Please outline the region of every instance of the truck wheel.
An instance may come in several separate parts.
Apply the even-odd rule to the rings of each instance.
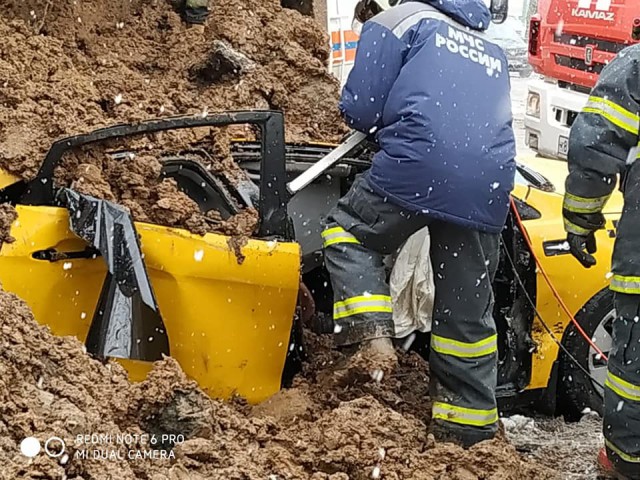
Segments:
[[[585,409],[590,409],[602,415],[604,392],[602,386],[605,382],[607,371],[606,363],[587,342],[571,323],[564,333],[563,344],[567,350],[589,374],[584,373],[567,354],[562,351],[560,356],[559,401],[561,411],[567,421],[576,421],[580,419]],[[612,324],[616,315],[613,303],[613,292],[607,288],[600,291],[582,308],[576,316],[576,320],[584,330],[601,350],[607,355],[612,347]]]

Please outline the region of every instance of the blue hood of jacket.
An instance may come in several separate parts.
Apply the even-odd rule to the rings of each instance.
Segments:
[[[461,24],[475,30],[483,31],[487,29],[491,21],[491,13],[489,9],[482,0],[409,0],[412,1],[418,1],[430,5],[449,16]]]

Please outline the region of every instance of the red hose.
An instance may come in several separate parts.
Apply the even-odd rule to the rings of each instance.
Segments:
[[[511,205],[515,215],[517,225],[522,233],[538,268],[559,304],[564,311],[568,316],[580,334],[595,351],[606,361],[608,361],[607,357],[597,345],[591,339],[576,320],[564,302],[548,276],[534,250],[532,243],[524,226],[513,197],[511,195],[510,199]]]

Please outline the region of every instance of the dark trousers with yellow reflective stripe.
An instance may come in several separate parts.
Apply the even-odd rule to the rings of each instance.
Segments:
[[[500,235],[484,233],[408,212],[377,195],[368,184],[365,177],[359,177],[350,190],[329,215],[323,235],[326,266],[330,274],[334,295],[335,340],[338,345],[348,345],[380,337],[394,336],[390,293],[383,261],[384,256],[396,251],[415,232],[428,225],[431,238],[431,254],[436,292],[432,328],[432,345],[430,358],[431,390],[434,403],[432,429],[437,438],[470,445],[495,436],[498,418],[495,396],[497,377],[497,352],[496,329],[492,314],[493,306],[492,283],[498,263]]]
[[[609,355],[608,367],[609,371],[605,387],[604,432],[609,457],[620,472],[633,479],[640,479],[640,162],[636,161],[627,169],[623,183],[624,195],[624,209],[617,229],[612,264],[613,276],[610,287],[615,293],[615,307],[618,315],[613,324],[613,347]]]
[[[608,374],[605,386],[604,427],[605,442],[609,457],[619,472],[634,480],[640,479],[640,320],[640,294],[615,293],[615,304],[617,316],[613,324],[613,347],[609,354]]]

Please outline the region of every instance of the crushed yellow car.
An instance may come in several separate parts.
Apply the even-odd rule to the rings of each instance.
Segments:
[[[274,394],[299,367],[304,353],[294,320],[301,276],[312,295],[317,317],[329,319],[323,324],[331,333],[332,291],[322,259],[321,220],[350,186],[356,175],[368,168],[371,152],[365,148],[352,154],[291,199],[287,196],[286,183],[331,151],[332,145],[284,145],[282,116],[274,112],[238,112],[179,120],[180,128],[248,123],[259,125],[263,142],[235,142],[232,155],[260,188],[260,232],[241,250],[246,259],[239,265],[224,236],[209,234],[200,238],[185,231],[141,223],[135,224],[148,275],[166,331],[169,352],[212,397],[227,398],[236,393],[254,404]],[[496,300],[494,315],[499,331],[499,400],[503,412],[522,407],[575,416],[587,407],[599,412],[602,402],[601,384],[607,367],[574,328],[537,268],[522,231],[511,211],[502,235],[501,259],[494,285]],[[10,231],[17,242],[3,245],[0,254],[0,283],[26,300],[39,322],[49,325],[54,333],[87,341],[108,272],[104,261],[71,228],[67,209],[56,206],[48,182],[27,185],[7,175],[0,177],[2,200],[14,203],[20,215]],[[518,165],[513,199],[536,254],[564,303],[605,353],[611,346],[612,294],[608,291],[610,260],[622,201],[618,193],[606,205],[607,228],[598,232],[597,265],[586,271],[568,252],[561,214],[566,163],[536,161]],[[53,145],[53,153],[119,135],[175,128],[170,118],[131,126],[115,126]],[[193,189],[201,181],[197,171],[175,167],[176,179]],[[141,378],[153,358],[130,360],[122,360],[134,378]],[[413,348],[428,356],[428,339],[420,335]],[[46,159],[41,174],[52,176]],[[589,375],[574,364],[574,357]],[[178,178],[181,171],[191,178]]]
[[[5,174],[1,178],[3,200],[15,203],[18,216],[10,231],[16,242],[4,244],[0,252],[0,281],[5,289],[22,297],[32,309],[37,320],[49,326],[54,334],[75,336],[91,345],[91,329],[98,351],[111,337],[118,352],[107,356],[120,358],[134,379],[143,377],[152,362],[165,354],[173,356],[187,373],[211,396],[221,398],[239,395],[251,402],[260,402],[280,390],[292,339],[292,327],[300,279],[300,247],[293,239],[284,199],[285,179],[283,117],[278,112],[237,112],[206,117],[184,117],[111,127],[57,142],[52,146],[37,177],[30,183]],[[111,326],[95,322],[104,312],[98,312],[113,294],[107,285],[110,276],[104,256],[72,231],[68,208],[59,207],[52,180],[55,164],[67,150],[109,139],[172,129],[230,125],[238,123],[254,124],[262,129],[263,159],[259,234],[242,248],[244,262],[239,263],[225,236],[212,234],[197,236],[186,231],[139,223],[135,225],[146,270],[164,324],[147,333],[145,325],[121,325]],[[192,176],[197,170],[177,169],[176,180],[204,185],[209,179]],[[137,312],[142,306],[134,300],[120,306]],[[132,312],[120,312],[122,318]]]
[[[579,418],[586,407],[602,413],[603,384],[606,377],[606,363],[578,332],[534,262],[511,213],[503,239],[513,236],[512,254],[517,260],[517,272],[526,287],[522,289],[512,273],[502,280],[502,292],[512,281],[514,308],[503,315],[496,308],[496,319],[509,333],[502,336],[501,364],[499,372],[503,397],[507,405],[529,405],[549,413],[562,413],[569,418]],[[517,182],[512,195],[516,199],[523,223],[537,256],[561,299],[581,326],[606,355],[611,347],[611,324],[615,314],[613,307],[613,293],[608,290],[612,255],[617,223],[622,212],[623,200],[619,190],[614,193],[605,207],[606,227],[596,233],[597,243],[597,265],[587,270],[569,253],[562,218],[562,207],[565,179],[568,173],[567,162],[536,158],[520,164]]]

